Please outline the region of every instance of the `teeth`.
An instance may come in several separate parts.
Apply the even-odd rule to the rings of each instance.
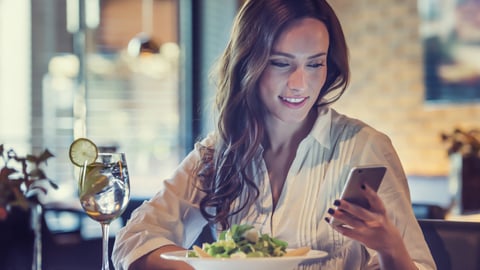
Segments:
[[[292,98],[280,97],[284,100],[290,103],[300,103],[306,99],[304,98]]]

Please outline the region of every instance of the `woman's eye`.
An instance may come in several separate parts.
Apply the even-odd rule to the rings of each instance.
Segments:
[[[324,64],[322,63],[310,63],[312,64],[308,64],[308,66],[314,68],[318,68],[324,66]]]
[[[270,64],[277,67],[285,67],[289,66],[289,64],[285,62],[276,61],[272,60],[271,62],[270,60]]]

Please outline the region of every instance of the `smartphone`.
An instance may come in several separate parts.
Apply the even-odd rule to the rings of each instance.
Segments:
[[[367,166],[357,166],[352,168],[349,173],[347,179],[346,183],[342,192],[340,198],[352,203],[356,204],[367,209],[371,207],[370,206],[362,188],[362,185],[367,185],[375,191],[377,191],[383,179],[387,169],[384,165],[369,165]],[[341,224],[332,217],[330,223],[337,226]]]

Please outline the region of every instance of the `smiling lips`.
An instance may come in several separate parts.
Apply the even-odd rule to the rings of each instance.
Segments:
[[[309,97],[285,97],[279,96],[280,100],[285,104],[290,107],[298,107],[303,105]]]

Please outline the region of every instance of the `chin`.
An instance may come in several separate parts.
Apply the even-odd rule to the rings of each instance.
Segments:
[[[287,123],[296,124],[300,124],[306,121],[307,119],[307,115],[309,114],[304,114],[300,115],[296,114],[290,114],[282,118],[282,122],[283,121]]]

